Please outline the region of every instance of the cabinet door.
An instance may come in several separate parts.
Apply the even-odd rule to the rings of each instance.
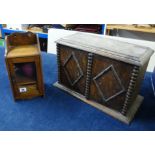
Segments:
[[[43,83],[42,76],[40,60],[40,57],[38,56],[34,56],[36,57],[20,58],[13,58],[8,60],[10,75],[12,86],[14,93],[16,99],[22,98],[26,98],[30,97],[37,96],[43,93],[42,88],[43,87],[41,87]]]
[[[87,52],[82,51],[80,50],[65,46],[59,45],[58,46],[59,61],[58,63],[60,64],[59,69],[59,74],[60,78],[59,79],[59,83],[60,83],[65,86],[83,95],[85,94],[86,77],[87,67]]]
[[[91,79],[90,90],[89,99],[90,99],[118,111],[121,111],[123,105],[125,100],[126,92],[126,91],[128,87],[132,72],[133,66],[129,64],[115,60],[105,57],[97,55],[94,55],[93,57],[92,74]]]

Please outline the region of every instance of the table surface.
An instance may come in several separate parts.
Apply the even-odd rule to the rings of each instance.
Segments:
[[[135,25],[131,25],[123,24],[121,25],[117,24],[108,24],[106,28],[108,29],[106,30],[112,30],[116,29],[120,30],[118,29],[123,30],[136,31],[150,33],[155,33],[155,27],[136,27]]]

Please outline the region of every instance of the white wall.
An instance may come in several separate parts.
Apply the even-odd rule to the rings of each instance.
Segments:
[[[52,28],[48,30],[48,47],[47,52],[49,53],[56,54],[56,45],[55,41],[63,37],[74,34],[78,32],[79,33],[87,33],[93,35],[97,35],[95,34],[86,32],[82,32],[69,30],[59,29]],[[102,36],[104,35],[99,35]]]
[[[48,48],[47,52],[49,53],[56,54],[56,45],[55,41],[59,39],[68,35],[70,35],[78,32],[76,31],[66,30],[60,29],[56,29],[52,28],[48,30]]]

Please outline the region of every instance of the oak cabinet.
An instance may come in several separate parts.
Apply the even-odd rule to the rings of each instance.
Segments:
[[[56,41],[57,45],[57,52],[58,74],[58,82],[53,85],[57,86],[57,87],[66,91],[74,96],[91,105],[116,118],[128,124],[132,119],[143,99],[143,96],[138,95],[141,83],[147,67],[150,58],[153,53],[153,50],[147,47],[140,46],[116,40],[105,38],[98,36],[89,34],[77,33],[72,35],[62,38]]]
[[[39,96],[43,96],[44,94],[44,89],[42,71],[41,60],[40,51],[40,47],[39,47],[37,35],[30,32],[26,32],[28,33],[14,33],[9,36],[6,36],[6,51],[5,56],[6,64],[11,85],[14,98],[15,99],[25,99],[34,97]]]

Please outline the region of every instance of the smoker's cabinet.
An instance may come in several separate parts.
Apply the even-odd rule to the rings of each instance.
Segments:
[[[93,106],[118,119],[126,123],[130,122],[141,103],[144,98],[138,94],[140,87],[141,82],[145,73],[148,62],[154,51],[149,48],[145,47],[127,43],[94,35],[78,33],[72,35],[62,38],[56,41],[57,45],[57,52],[58,74],[58,82],[53,85],[57,86],[57,87],[66,91],[76,97]]]
[[[9,36],[6,37],[6,52],[5,56],[6,64],[10,81],[14,98],[15,99],[25,99],[34,97],[39,96],[43,96],[44,94],[44,89],[42,72],[41,59],[40,52],[40,48],[38,43],[38,39],[36,35],[30,32],[26,33],[14,33]]]

